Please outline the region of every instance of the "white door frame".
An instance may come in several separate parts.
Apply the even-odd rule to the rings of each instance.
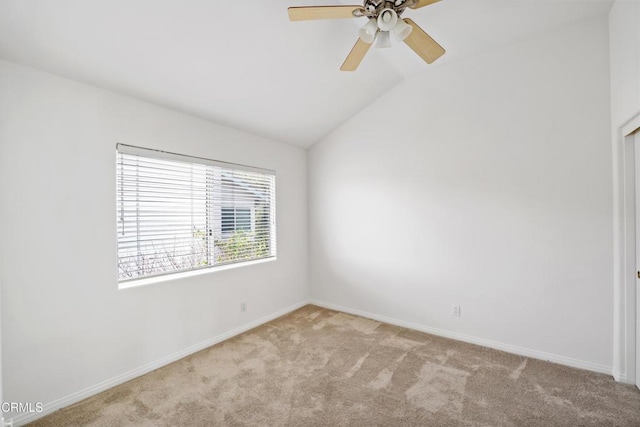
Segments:
[[[636,352],[636,238],[635,175],[636,169],[635,160],[636,138],[634,134],[640,127],[640,111],[617,129],[613,141],[613,180],[614,192],[613,196],[614,208],[614,285],[613,294],[614,298],[613,375],[616,380],[624,383],[635,384],[636,370]]]

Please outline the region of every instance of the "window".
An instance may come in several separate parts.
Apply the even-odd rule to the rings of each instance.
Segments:
[[[276,256],[275,205],[275,174],[271,171],[118,144],[117,149],[117,184],[118,277],[121,282],[136,279],[272,257]]]
[[[232,207],[230,208],[222,207],[222,218],[221,229],[223,234],[232,233],[238,231],[251,231],[252,227],[251,214],[251,208],[238,208]]]

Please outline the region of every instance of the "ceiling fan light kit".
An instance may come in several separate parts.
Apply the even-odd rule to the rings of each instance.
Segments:
[[[368,21],[359,31],[359,38],[341,67],[341,71],[355,71],[368,51],[372,43],[376,40],[376,48],[386,48],[391,47],[391,38],[398,42],[403,41],[428,64],[432,63],[446,52],[443,48],[416,24],[412,20],[400,18],[407,8],[416,9],[435,3],[441,0],[365,0],[363,6],[325,6],[291,7],[288,10],[290,21],[325,19],[350,18],[367,17]]]

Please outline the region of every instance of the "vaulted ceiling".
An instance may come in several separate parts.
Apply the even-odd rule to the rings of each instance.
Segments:
[[[0,58],[20,63],[195,115],[236,128],[303,147],[309,147],[407,76],[451,63],[547,30],[608,13],[613,0],[446,0],[418,10],[408,10],[404,16],[412,18],[448,51],[433,65],[427,65],[402,43],[390,49],[371,49],[357,72],[340,72],[339,67],[356,40],[358,27],[366,23],[365,19],[288,22],[287,7],[297,5],[359,4],[359,2],[322,0],[237,1],[189,0],[0,0]]]

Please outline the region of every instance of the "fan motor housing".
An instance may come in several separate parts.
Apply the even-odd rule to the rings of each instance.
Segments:
[[[397,0],[393,1],[381,0],[365,0],[363,8],[364,9],[363,14],[371,18],[375,18],[385,9],[393,9],[399,17],[406,8],[411,6],[411,5],[415,4],[415,0]]]

